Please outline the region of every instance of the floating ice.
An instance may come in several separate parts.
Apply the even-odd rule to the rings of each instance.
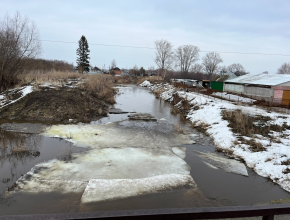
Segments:
[[[172,150],[176,155],[183,159],[185,158],[186,154],[186,147],[173,147]]]
[[[239,174],[246,176],[248,176],[247,170],[245,165],[242,163],[233,159],[228,159],[220,156],[214,153],[203,153],[198,151],[194,151],[196,154],[202,158],[206,159],[208,163],[214,166],[222,169],[227,172]]]
[[[83,181],[61,180],[53,180],[55,179],[47,180],[38,178],[33,174],[38,173],[38,171],[42,168],[38,165],[35,166],[35,167],[31,169],[28,173],[22,176],[17,180],[16,185],[16,186],[13,192],[19,192],[17,191],[24,192],[36,193],[43,192],[51,192],[56,191],[62,193],[69,193],[73,192],[78,193],[82,193],[87,185],[88,182]]]
[[[41,179],[54,180],[58,179],[61,180],[88,181],[91,179],[134,179],[150,177],[160,175],[173,173],[186,175],[190,173],[190,168],[185,161],[180,158],[170,151],[161,151],[138,148],[123,148],[119,149],[115,148],[106,148],[102,149],[94,149],[81,154],[74,154],[75,159],[69,163],[64,162],[66,161],[52,160],[41,165],[46,168],[34,174],[34,177]]]
[[[137,121],[133,120],[133,121],[116,122],[108,124],[92,125],[57,125],[53,126],[42,135],[51,137],[58,136],[64,138],[71,137],[76,142],[75,144],[80,147],[89,146],[92,148],[125,148],[130,147],[151,149],[171,151],[171,147],[177,146],[181,144],[189,144],[192,142],[188,136],[176,132],[174,125],[163,122],[153,122]]]
[[[164,191],[178,189],[182,188],[195,187],[197,186],[190,175],[166,174],[168,175],[163,175],[146,178],[140,179],[122,179],[106,180],[94,179],[90,180],[82,196],[81,200],[83,203],[104,201],[105,200],[109,200],[125,198],[129,197],[142,195]]]

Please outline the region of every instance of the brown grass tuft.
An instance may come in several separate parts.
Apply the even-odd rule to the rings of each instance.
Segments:
[[[234,133],[238,133],[242,135],[242,136],[253,137],[255,134],[259,134],[265,137],[271,137],[269,134],[271,130],[274,131],[281,132],[286,129],[287,129],[287,125],[285,123],[283,126],[277,125],[267,125],[268,121],[272,120],[271,119],[270,117],[266,117],[261,115],[257,116],[256,117],[247,115],[242,113],[240,110],[230,111],[223,110],[222,112],[223,118],[229,122],[229,127],[231,127]],[[254,124],[257,123],[259,124]]]
[[[164,91],[164,89],[162,88],[157,88],[159,89],[155,89],[152,91],[156,98],[159,98],[161,93],[165,92]]]
[[[28,83],[34,82],[37,84],[43,84],[46,82],[48,82],[52,84],[53,85],[59,85],[62,81],[64,82],[68,82],[69,79],[74,79],[81,78],[83,79],[88,77],[90,75],[85,74],[81,74],[77,72],[71,72],[53,71],[45,72],[45,73],[41,71],[33,71],[26,74],[22,74],[18,76],[18,79],[21,85],[30,84]]]
[[[97,74],[91,74],[93,75],[89,75],[85,80],[84,83],[80,84],[80,88],[103,100],[111,104],[115,103],[114,95],[115,91],[113,88],[114,84],[114,79],[113,77],[109,75]]]
[[[184,134],[184,131],[181,125],[176,124],[174,125],[176,129],[179,133]]]

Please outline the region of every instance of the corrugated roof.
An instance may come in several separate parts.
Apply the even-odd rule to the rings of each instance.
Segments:
[[[247,74],[233,79],[229,79],[224,82],[228,82],[244,84],[248,84],[267,85],[272,86],[281,84],[290,81],[290,75],[284,74],[269,74],[262,73],[258,74]]]

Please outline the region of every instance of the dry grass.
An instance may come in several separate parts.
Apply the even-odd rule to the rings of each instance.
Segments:
[[[181,125],[176,124],[174,125],[176,129],[179,133],[184,134],[184,131]]]
[[[195,125],[195,127],[194,128],[198,131],[204,133],[206,133],[207,129],[210,125],[203,122],[199,123],[199,125]]]
[[[152,91],[156,98],[159,98],[161,93],[165,92],[164,91],[164,89],[162,88],[157,88],[159,89],[155,89]]]
[[[113,77],[109,75],[97,74],[92,74],[94,75],[89,75],[84,81],[84,83],[80,84],[79,87],[84,90],[89,92],[93,95],[111,104],[115,103],[114,95],[115,91],[113,88],[114,84],[114,79]]]
[[[281,165],[290,165],[290,160],[289,159],[285,161],[283,161],[282,160]]]
[[[115,91],[113,88],[115,80],[113,76],[109,75],[99,74],[94,74],[90,75],[86,74],[81,74],[77,72],[68,72],[52,71],[43,73],[39,71],[35,71],[29,73],[20,75],[18,78],[21,85],[26,85],[34,82],[33,87],[34,91],[39,91],[40,89],[39,85],[42,85],[46,83],[49,83],[57,89],[57,90],[64,86],[70,80],[74,79],[78,79],[82,82],[77,87],[93,95],[98,98],[112,104],[116,103],[114,97]]]
[[[33,71],[26,74],[22,74],[18,76],[18,80],[20,81],[21,85],[26,84],[32,83],[33,82],[40,85],[45,83],[48,82],[52,84],[53,85],[58,85],[62,82],[68,82],[69,79],[76,79],[81,78],[83,79],[88,77],[90,75],[85,74],[81,74],[77,72],[71,72],[51,71],[47,72],[37,71]]]
[[[140,81],[140,79],[144,78],[140,76],[114,76],[114,82],[117,84],[137,84],[138,81]]]
[[[249,139],[251,140],[246,140],[246,139],[242,137],[238,137],[238,140],[243,144],[249,145],[250,147],[249,149],[253,152],[267,151],[266,150],[265,146],[264,148],[263,145],[259,142],[257,141],[253,138]]]

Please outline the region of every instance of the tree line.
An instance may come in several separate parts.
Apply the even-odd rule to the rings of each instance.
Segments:
[[[14,16],[5,15],[0,21],[0,91],[3,91],[17,83],[17,76],[27,71],[36,70],[41,70],[45,71],[53,69],[60,71],[71,71],[73,67],[67,61],[50,60],[46,60],[38,58],[41,53],[41,42],[38,30],[34,22],[16,12]],[[219,53],[215,52],[208,53],[201,59],[201,63],[198,63],[200,50],[197,46],[189,45],[183,45],[174,49],[172,44],[169,41],[161,39],[154,42],[155,48],[155,62],[163,79],[167,76],[179,74],[188,75],[190,72],[190,77],[194,74],[198,77],[205,77],[210,78],[217,74],[222,74],[227,72],[231,72],[240,75],[248,73],[241,64],[235,63],[228,66],[221,66],[223,60]],[[77,51],[78,56],[77,61],[78,67],[82,67],[81,71],[88,71],[89,63],[89,47],[86,39],[83,35],[79,43],[79,47]],[[290,74],[290,62],[281,65],[276,73],[280,74]],[[132,75],[147,74],[143,67],[139,69],[135,67],[129,70]],[[147,73],[154,70],[148,68]]]
[[[200,76],[206,74],[207,74],[207,78],[211,78],[217,74],[221,74],[229,72],[234,73],[240,76],[248,73],[242,65],[238,63],[235,63],[228,66],[223,66],[219,65],[223,62],[223,60],[220,54],[216,52],[210,52],[205,55],[202,59],[202,63],[196,63],[200,59],[199,54],[200,50],[199,47],[192,45],[185,45],[179,46],[174,50],[172,43],[166,40],[162,39],[154,41],[155,51],[155,58],[154,60],[156,64],[161,70],[161,74],[163,79],[164,79],[169,71],[172,74],[173,69],[177,72],[182,75],[187,75],[188,73],[192,73]]]

